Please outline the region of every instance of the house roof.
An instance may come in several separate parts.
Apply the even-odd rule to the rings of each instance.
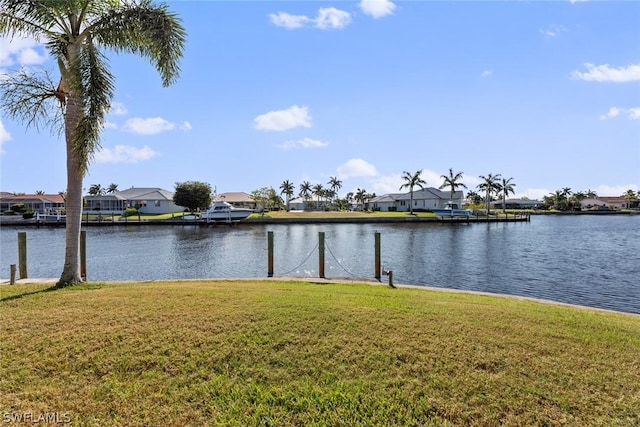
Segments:
[[[450,191],[444,192],[438,189],[431,187],[427,188],[413,191],[413,200],[430,199],[445,199],[449,200],[451,198],[455,199],[459,199],[463,197],[463,191],[458,191],[454,192],[453,197],[450,197],[451,193]],[[397,200],[411,200],[411,193],[409,192],[400,196]]]
[[[229,203],[254,203],[253,198],[249,194],[242,192],[225,192],[227,193],[222,193],[213,197],[213,202],[220,201],[225,201]]]
[[[133,187],[127,190],[119,191],[112,194],[123,197],[128,200],[173,200],[173,192],[159,188],[137,188]]]
[[[59,194],[52,194],[36,195],[32,194],[16,195],[3,193],[0,197],[4,202],[9,202],[14,204],[28,202],[33,203],[31,202],[53,203],[64,204],[65,202],[64,197]]]

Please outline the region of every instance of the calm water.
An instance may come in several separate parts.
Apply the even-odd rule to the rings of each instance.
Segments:
[[[525,296],[636,313],[640,313],[640,216],[534,216],[530,223],[461,224],[384,224],[260,225],[228,227],[166,226],[92,227],[87,229],[88,277],[93,281],[242,277],[267,277],[267,231],[274,231],[275,275],[318,277],[318,232],[325,232],[325,277],[374,277],[374,233],[381,232],[382,268],[394,270],[394,282]],[[28,250],[28,272],[30,277],[57,277],[61,271],[64,253],[64,229],[28,228],[27,232]],[[0,278],[8,280],[9,265],[17,262],[17,228],[3,227],[0,231]]]

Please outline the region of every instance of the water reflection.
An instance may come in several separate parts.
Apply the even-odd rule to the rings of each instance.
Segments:
[[[394,271],[394,282],[529,296],[640,313],[640,281],[637,274],[640,261],[640,216],[599,216],[561,217],[533,217],[531,223],[453,224],[361,224],[287,225],[219,227],[179,226],[161,227],[139,226],[87,228],[88,274],[90,280],[147,280],[192,278],[267,277],[267,231],[274,231],[275,275],[318,276],[318,233],[325,232],[325,273],[327,277],[374,278],[374,236],[376,231],[381,233],[382,267]],[[27,229],[29,277],[57,277],[61,270],[64,254],[64,229]],[[17,264],[17,229],[0,227],[1,257],[0,276],[6,280],[9,272],[8,264]]]

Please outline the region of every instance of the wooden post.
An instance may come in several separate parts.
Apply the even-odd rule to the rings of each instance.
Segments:
[[[273,248],[274,250],[273,241],[273,231],[268,231],[267,235],[268,239],[268,277],[273,277],[274,269],[274,257]]]
[[[389,271],[388,273],[389,281],[388,283],[391,288],[395,288],[394,284],[393,283],[393,271]]]
[[[381,245],[380,232],[375,232],[375,276],[374,276],[379,282],[381,279]]]
[[[325,278],[325,233],[323,232],[319,232],[319,247],[318,245],[319,253],[319,277],[321,278]]]
[[[86,230],[82,230],[80,234],[80,270],[81,278],[85,281],[87,280],[86,257]]]
[[[11,264],[10,267],[10,285],[14,285],[16,280],[16,266],[15,264]]]
[[[26,232],[18,232],[18,247],[19,269],[19,279],[23,279],[28,278],[27,269],[27,247]]]

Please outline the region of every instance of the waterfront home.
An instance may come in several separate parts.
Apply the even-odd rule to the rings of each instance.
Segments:
[[[26,211],[30,211],[41,214],[56,214],[63,213],[65,206],[65,201],[63,195],[59,194],[28,194],[16,195],[3,192],[0,196],[0,212],[4,212],[9,210],[16,205],[23,205]]]
[[[637,201],[629,201],[623,197],[598,197],[596,198],[589,198],[581,200],[580,204],[582,209],[610,209],[617,210],[621,209],[630,208],[636,202],[637,207]]]
[[[412,197],[410,192],[404,193],[389,193],[374,198],[369,201],[369,206],[374,210],[407,212],[411,210],[411,199],[413,199],[413,211],[429,211],[433,209],[444,209],[449,200],[461,207],[463,203],[463,191],[458,191],[454,192],[452,197],[450,191],[443,191],[429,186],[429,188],[414,190]]]
[[[251,195],[243,192],[226,192],[218,195],[214,195],[213,200],[212,198],[213,203],[218,202],[225,202],[230,204],[234,207],[239,208],[247,208],[255,210],[257,206]]]
[[[537,209],[542,207],[544,203],[538,200],[532,200],[525,198],[518,198],[514,199],[507,199],[505,202],[504,207],[502,199],[490,202],[491,207],[495,209]]]
[[[185,207],[175,205],[172,192],[159,188],[138,188],[132,187],[132,188],[103,195],[89,195],[84,197],[85,202],[82,213],[123,214],[127,208],[137,208],[139,213],[144,214],[159,214],[183,212]]]

